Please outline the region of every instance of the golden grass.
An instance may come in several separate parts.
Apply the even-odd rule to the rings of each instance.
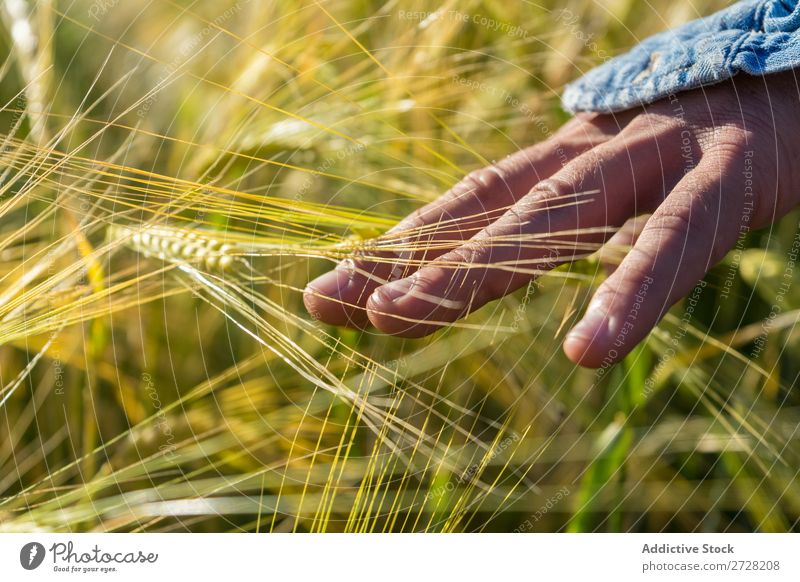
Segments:
[[[439,20],[401,18],[400,11],[426,10],[424,3],[229,3],[156,1],[148,4],[120,3],[99,14],[99,3],[45,4],[5,17],[28,20],[32,43],[4,34],[0,179],[0,530],[5,531],[511,531],[536,515],[536,530],[792,530],[800,516],[795,375],[797,293],[767,333],[758,330],[765,306],[754,299],[759,282],[736,275],[733,294],[721,297],[727,265],[712,273],[703,306],[685,323],[680,305],[626,362],[599,374],[571,367],[560,353],[558,341],[604,274],[592,245],[566,244],[573,231],[491,240],[494,245],[527,245],[570,252],[577,260],[427,340],[406,341],[318,325],[303,312],[301,294],[308,278],[340,260],[357,256],[414,265],[413,252],[432,248],[426,227],[386,233],[402,216],[440,193],[468,171],[549,135],[564,118],[557,101],[559,86],[597,60],[579,39],[555,27],[558,7],[444,2]],[[660,27],[640,3],[593,4],[568,4],[611,52]],[[516,24],[527,34],[515,37],[445,16],[452,10]],[[693,16],[690,3],[679,3],[663,14],[673,23]],[[786,250],[794,233],[786,226],[772,240]],[[597,192],[582,192],[561,202],[580,205]],[[541,275],[539,264],[504,267]],[[448,249],[458,243],[443,236],[435,244]],[[766,348],[754,354],[753,343],[764,336]]]

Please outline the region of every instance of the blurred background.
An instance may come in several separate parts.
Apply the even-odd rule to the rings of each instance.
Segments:
[[[595,256],[586,257],[471,315],[465,322],[423,340],[404,340],[318,324],[302,308],[302,289],[310,278],[368,246],[401,217],[441,194],[468,172],[550,136],[568,117],[558,102],[564,84],[651,34],[713,12],[728,3],[676,1],[457,2],[369,1],[2,0],[0,45],[0,531],[794,531],[800,517],[800,396],[795,388],[800,365],[797,211],[769,229],[749,234],[623,363],[597,371],[577,368],[562,355],[560,342],[605,274]]]

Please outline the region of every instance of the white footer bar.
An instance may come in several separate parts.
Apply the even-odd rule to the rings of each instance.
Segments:
[[[359,535],[337,534],[29,534],[0,534],[0,580],[100,580],[119,581],[166,580],[171,576],[186,576],[185,582],[257,574],[259,579],[287,581],[296,580],[328,582],[369,580],[412,582],[434,580],[480,581],[549,579],[578,580],[584,576],[594,580],[732,580],[800,580],[800,536],[789,534],[424,534]]]

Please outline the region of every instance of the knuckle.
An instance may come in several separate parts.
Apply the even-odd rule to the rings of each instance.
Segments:
[[[494,165],[475,170],[469,173],[448,192],[448,199],[472,199],[483,205],[492,205],[498,200],[512,203],[515,197],[511,181],[516,170],[510,166],[511,162],[502,161]]]
[[[682,236],[688,236],[692,227],[697,228],[700,219],[696,216],[692,217],[683,209],[666,207],[662,207],[659,212],[653,215],[649,222],[649,230],[655,233],[665,235],[671,235],[678,234]]]
[[[630,283],[653,274],[653,266],[656,258],[648,251],[634,245],[627,254],[625,261],[625,268],[619,271],[620,275],[626,282]]]
[[[752,143],[754,127],[747,128],[738,123],[723,123],[709,128],[700,135],[699,140],[705,151],[712,155],[721,157],[740,156],[746,148],[748,143]]]
[[[594,189],[600,187],[608,181],[610,177],[608,173],[618,160],[629,155],[627,149],[620,147],[620,137],[614,140],[604,143],[586,152],[572,162],[559,173],[548,186],[549,190],[561,198],[579,193],[588,189]]]
[[[483,241],[472,241],[451,251],[448,255],[448,259],[455,263],[462,265],[479,267],[487,265],[490,261],[490,245]]]
[[[523,227],[538,213],[543,211],[546,208],[547,200],[551,199],[552,194],[548,192],[542,193],[537,192],[524,197],[511,206],[507,208],[504,214],[496,224],[491,226],[487,229],[487,233],[492,234],[496,229],[505,230],[513,230],[521,233],[524,229]]]
[[[528,206],[538,206],[539,203],[546,203],[550,201],[559,199],[574,193],[574,189],[566,179],[552,177],[541,181],[537,184],[531,194],[520,201],[520,204]]]
[[[415,230],[425,226],[428,212],[426,208],[422,207],[415,210],[402,220],[401,224],[403,230]]]
[[[614,137],[629,121],[630,115],[622,114],[609,114],[587,113],[577,113],[573,118],[558,130],[555,135],[571,146],[578,150],[584,150],[598,145]]]
[[[463,285],[468,289],[474,290],[474,299],[480,305],[503,296],[509,292],[510,278],[494,264],[493,247],[488,241],[474,241],[455,250],[454,254],[463,261],[464,266],[459,277],[454,277],[458,285]]]
[[[508,188],[506,174],[503,169],[497,166],[491,166],[470,172],[462,181],[460,184],[462,191],[473,193],[480,197],[489,195]]]
[[[659,102],[632,121],[628,128],[629,132],[643,133],[655,136],[660,136],[676,134],[688,129],[689,125],[684,116],[680,116],[669,110],[665,103]]]
[[[684,250],[692,246],[693,254],[681,253],[680,256],[698,258],[702,260],[715,260],[722,257],[727,249],[729,238],[720,222],[720,217],[714,211],[707,211],[694,207],[693,211],[679,210],[665,212],[653,217],[652,227],[656,233],[660,234],[662,239],[666,237],[674,237],[674,244],[679,244]],[[703,250],[704,241],[708,242],[706,250]]]
[[[537,205],[534,201],[524,198],[507,210],[504,222],[512,222],[521,232],[523,224],[529,220],[532,215],[536,212]]]

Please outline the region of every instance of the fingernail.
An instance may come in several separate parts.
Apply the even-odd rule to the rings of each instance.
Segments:
[[[307,284],[306,289],[306,293],[311,293],[333,298],[339,298],[343,290],[346,289],[352,280],[351,274],[345,270],[341,269],[337,268],[322,275]]]
[[[413,276],[388,283],[376,289],[372,296],[373,303],[392,303],[407,295],[410,291],[414,284]]]
[[[606,307],[600,302],[591,301],[583,318],[567,335],[567,340],[574,339],[593,340],[598,338],[608,327],[608,313]]]

